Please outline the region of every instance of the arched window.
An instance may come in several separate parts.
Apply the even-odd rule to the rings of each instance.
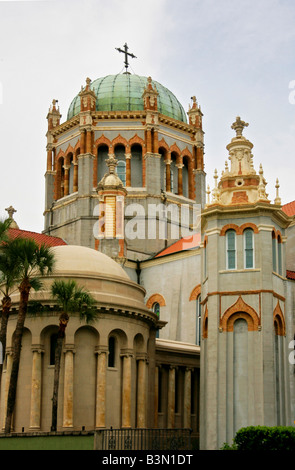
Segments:
[[[228,270],[232,270],[236,269],[236,232],[233,230],[228,230],[226,233],[226,246],[227,258],[226,262],[227,266],[226,266]]]
[[[244,232],[244,261],[245,269],[249,269],[254,268],[254,233],[252,229],[246,229]]]
[[[133,187],[141,187],[143,186],[142,169],[142,146],[139,144],[134,144],[131,148],[131,185]]]
[[[275,233],[273,230],[272,235],[272,256],[273,268],[273,272],[276,272],[277,268],[277,248],[277,242]]]
[[[196,345],[199,346],[200,346],[201,342],[201,295],[199,295],[196,300]]]
[[[160,318],[160,304],[158,303],[154,303],[153,307],[153,311],[157,316],[159,320]],[[156,338],[159,338],[159,329],[157,329]]]
[[[108,358],[108,367],[112,368],[115,367],[115,337],[111,336],[109,339],[108,346],[108,353],[109,351]]]
[[[126,162],[122,160],[118,162],[117,169],[117,173],[122,182],[125,187],[126,185]]]
[[[278,241],[277,239],[278,245],[278,274],[281,275],[282,275],[282,241],[280,236],[278,236]]]

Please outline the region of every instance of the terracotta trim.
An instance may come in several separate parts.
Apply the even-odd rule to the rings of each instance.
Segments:
[[[246,320],[248,324],[248,331],[258,331],[260,324],[260,320],[258,315],[256,311],[252,307],[245,303],[245,302],[240,295],[238,300],[230,307],[226,310],[222,317],[220,321],[220,327],[225,331],[229,332],[233,332],[234,327],[234,323],[237,319],[242,318]]]
[[[197,299],[201,293],[201,284],[200,284],[196,286],[192,291],[190,295],[189,301],[193,301]]]
[[[164,297],[160,294],[153,294],[148,300],[146,304],[147,308],[151,309],[152,307],[155,303],[160,303],[158,304],[162,307],[167,305],[166,304]]]
[[[281,336],[285,336],[286,334],[286,329],[284,316],[280,306],[279,301],[278,301],[277,305],[274,311],[273,316],[274,326],[276,335]]]

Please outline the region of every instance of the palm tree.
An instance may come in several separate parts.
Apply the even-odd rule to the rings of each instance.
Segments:
[[[17,289],[16,284],[19,275],[18,266],[14,261],[9,255],[9,244],[12,242],[10,241],[4,243],[1,250],[0,255],[0,291],[2,294],[2,301],[1,299],[2,307],[1,318],[0,337],[0,341],[2,348],[2,355],[0,363],[0,378],[1,378],[3,362],[5,357],[6,345],[7,330],[8,320],[11,308],[11,294]]]
[[[11,300],[9,296],[9,291],[12,286],[12,270],[8,269],[10,268],[4,260],[5,256],[2,256],[4,244],[8,239],[8,230],[11,223],[11,219],[4,220],[0,220],[0,240],[1,246],[0,257],[1,255],[0,263],[0,292],[3,294],[2,303],[1,321],[0,336],[1,356],[0,367],[0,379],[1,381],[2,369],[2,365],[4,358],[6,346],[6,336],[8,317],[11,305]],[[8,278],[5,277],[7,273]],[[3,285],[4,283],[4,288],[1,288]]]
[[[7,218],[9,219],[1,220],[0,221],[0,242],[7,241],[8,237],[8,230],[11,224],[12,220],[12,219]]]
[[[40,246],[32,239],[28,239],[16,238],[7,244],[10,258],[18,268],[18,289],[20,293],[19,309],[13,343],[13,360],[9,387],[7,405],[7,411],[5,427],[5,432],[10,434],[12,416],[15,404],[18,375],[22,340],[24,326],[29,298],[31,289],[38,290],[42,287],[42,283],[40,277],[52,273],[54,264],[54,255],[50,248],[44,245]]]
[[[56,432],[57,428],[58,393],[59,383],[60,365],[63,340],[65,336],[65,331],[70,318],[70,313],[78,313],[80,317],[80,320],[85,320],[87,324],[93,322],[97,316],[96,312],[93,307],[94,303],[94,299],[83,287],[79,287],[74,280],[62,281],[64,280],[55,280],[52,285],[51,288],[52,297],[57,300],[58,303],[62,310],[59,319],[59,328],[57,337],[57,341],[55,353],[55,359],[54,382],[52,404],[52,423],[51,430]]]

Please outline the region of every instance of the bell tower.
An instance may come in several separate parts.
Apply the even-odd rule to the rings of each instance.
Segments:
[[[219,180],[216,169],[214,177],[215,183],[212,193],[208,187],[208,200],[202,215],[202,341],[201,345],[200,432],[202,449],[220,449],[224,442],[231,443],[237,431],[243,427],[253,425],[292,425],[290,399],[282,391],[288,389],[286,330],[288,326],[285,315],[286,305],[285,231],[291,220],[282,210],[277,186],[276,200],[272,203],[266,192],[266,182],[261,164],[258,173],[254,168],[252,150],[254,145],[243,136],[243,130],[249,125],[238,117],[232,127],[236,134],[227,147],[229,157]]]

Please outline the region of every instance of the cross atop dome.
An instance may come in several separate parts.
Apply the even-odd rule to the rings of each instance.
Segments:
[[[124,50],[123,50],[120,48],[116,48],[120,53],[124,53],[125,57],[125,69],[126,69],[125,73],[127,74],[129,73],[128,70],[129,65],[128,58],[129,57],[133,58],[137,58],[133,53],[129,53],[128,50],[129,49],[127,44],[126,42],[124,46]]]
[[[242,136],[242,135],[244,128],[249,126],[249,124],[244,121],[243,122],[239,116],[235,119],[237,120],[232,124],[231,128],[236,131],[236,135],[237,137]]]

